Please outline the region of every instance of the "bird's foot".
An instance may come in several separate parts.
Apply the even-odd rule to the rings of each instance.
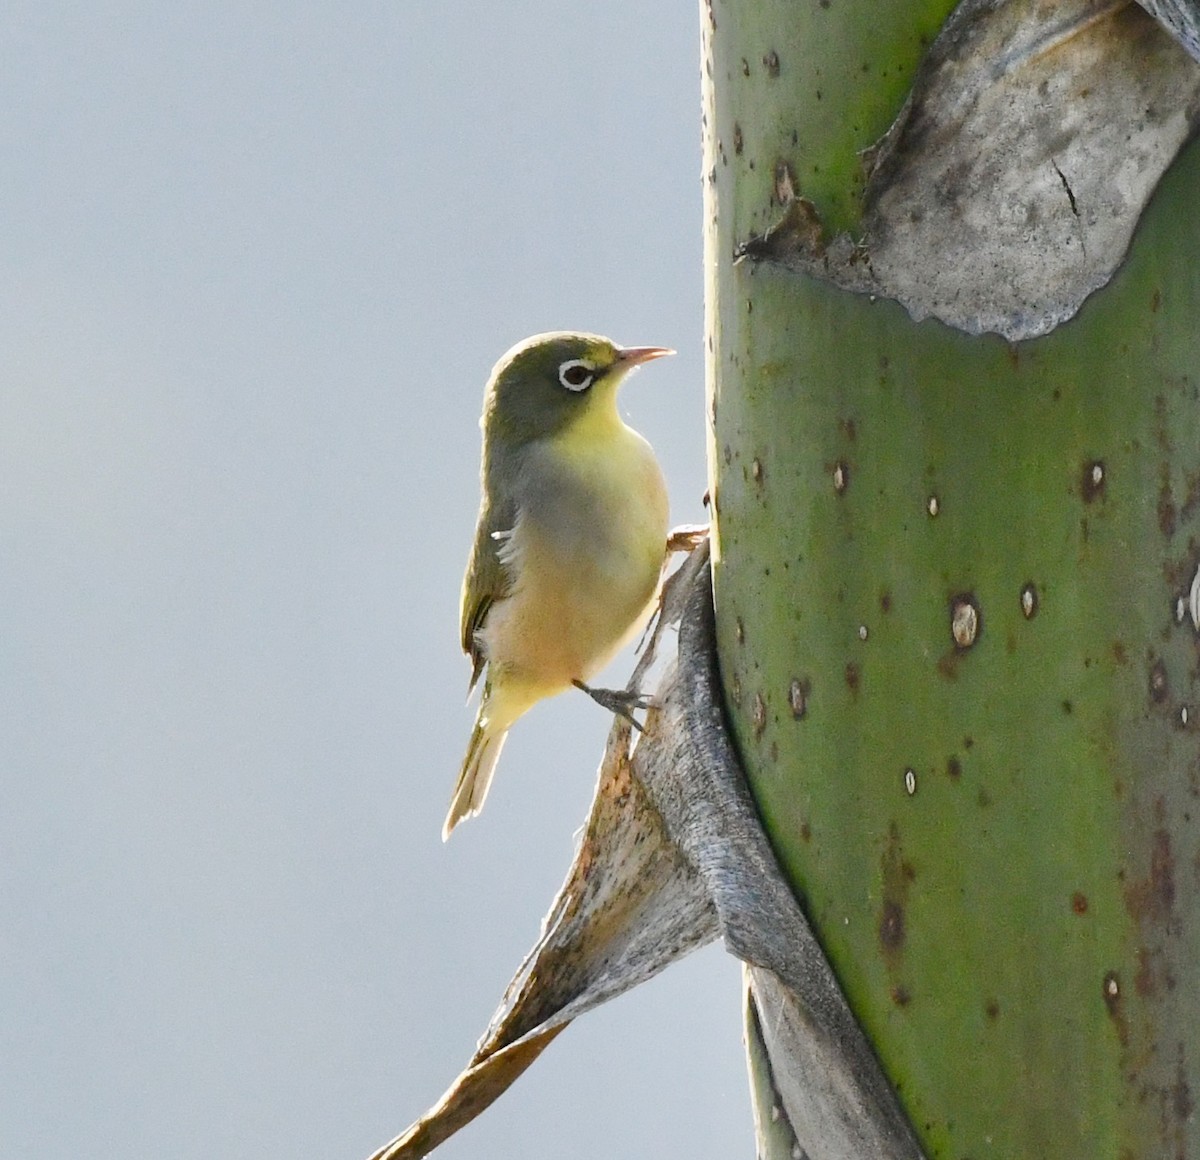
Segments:
[[[671,556],[676,553],[691,553],[702,545],[709,537],[709,524],[681,524],[669,531],[665,545],[664,570]],[[640,654],[648,640],[653,637],[662,611],[665,590],[665,586],[660,586],[653,611],[646,623],[638,642],[635,651]],[[667,585],[672,578],[668,577]]]
[[[706,524],[682,524],[669,531],[666,545],[668,554],[679,552],[692,552],[707,539],[710,527]]]
[[[649,709],[654,703],[652,698],[634,691],[597,688],[592,687],[579,680],[573,680],[572,684],[585,693],[604,708],[627,721],[640,732],[644,731],[643,726],[633,716],[633,711]]]

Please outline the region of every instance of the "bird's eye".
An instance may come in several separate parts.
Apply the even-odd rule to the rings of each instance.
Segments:
[[[559,368],[559,382],[566,388],[574,392],[582,392],[591,386],[595,376],[595,369],[593,365],[583,360],[575,359],[563,363]]]

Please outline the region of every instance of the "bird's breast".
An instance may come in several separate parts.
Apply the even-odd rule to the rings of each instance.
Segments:
[[[649,444],[624,424],[601,439],[572,440],[568,434],[533,450],[520,476],[517,524],[502,551],[512,582],[511,594],[492,609],[485,631],[485,648],[490,664],[546,685],[589,679],[641,627],[658,587],[664,556],[668,509],[665,484]]]

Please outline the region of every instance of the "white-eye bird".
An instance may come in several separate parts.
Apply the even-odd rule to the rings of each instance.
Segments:
[[[616,405],[618,387],[632,369],[673,351],[658,347],[621,348],[602,336],[555,331],[530,338],[510,349],[495,366],[486,387],[482,419],[481,506],[461,596],[461,644],[473,663],[470,688],[484,675],[477,716],[443,829],[443,841],[460,821],[481,811],[507,731],[535,702],[586,683],[644,624],[657,593],[665,557],[668,515],[667,489],[649,442],[623,422]]]

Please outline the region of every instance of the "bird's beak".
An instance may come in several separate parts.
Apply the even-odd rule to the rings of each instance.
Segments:
[[[677,353],[673,349],[658,347],[631,347],[619,349],[616,356],[618,364],[631,369],[649,361]]]

